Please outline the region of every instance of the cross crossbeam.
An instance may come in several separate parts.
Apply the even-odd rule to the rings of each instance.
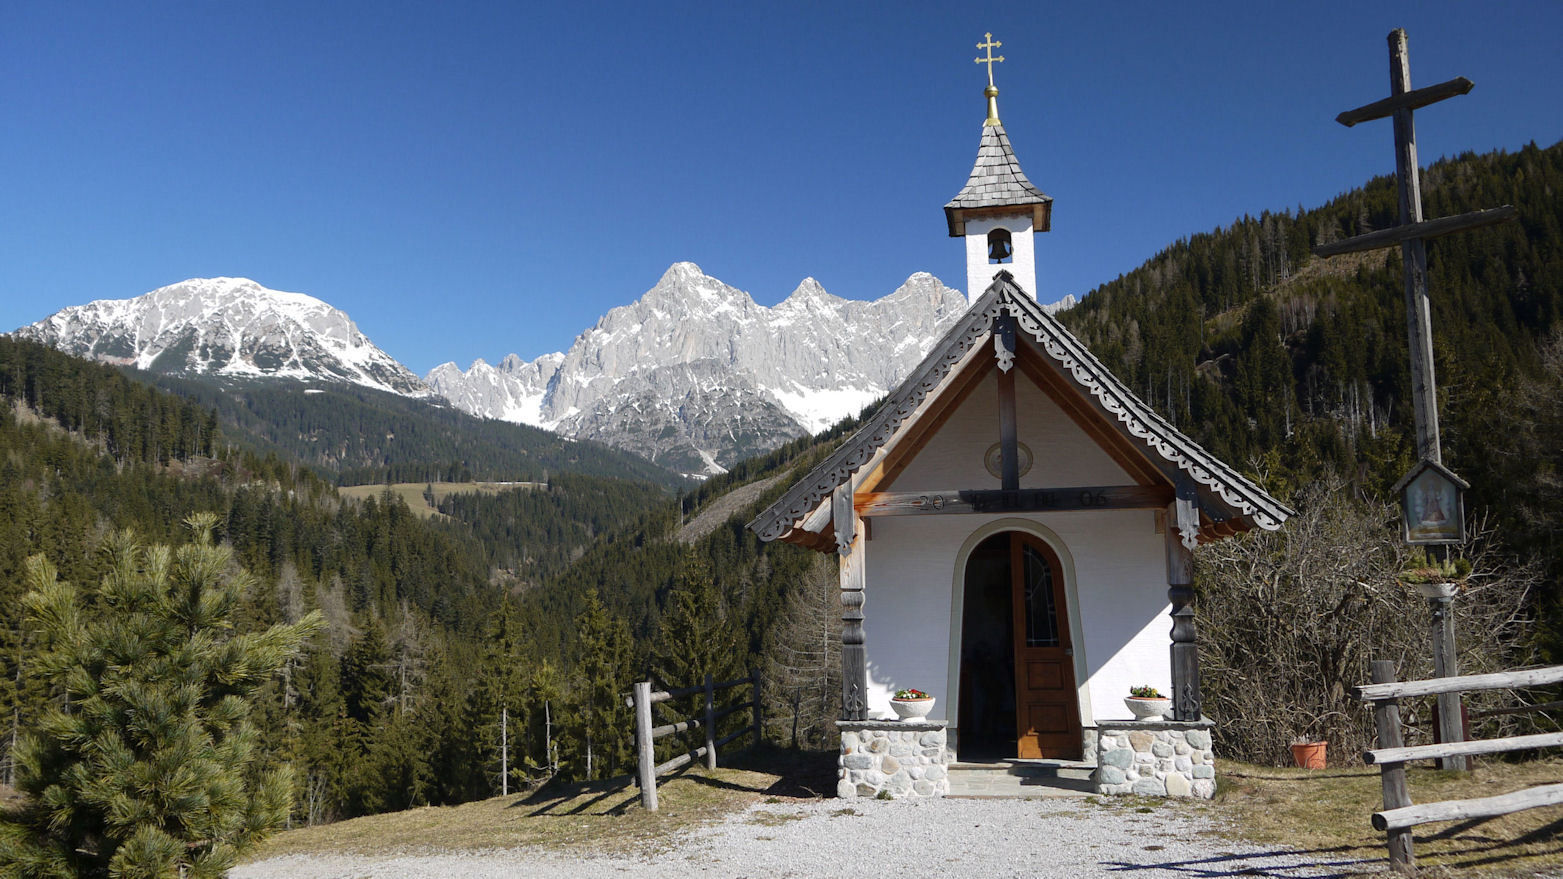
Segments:
[[[1414,238],[1426,240],[1457,232],[1496,224],[1516,218],[1519,212],[1512,205],[1487,209],[1379,230],[1317,247],[1312,250],[1317,256],[1325,257],[1354,252],[1384,248]]]
[[[1340,114],[1336,118],[1337,122],[1347,127],[1351,127],[1360,122],[1368,121],[1393,115],[1398,109],[1413,110],[1453,97],[1468,94],[1475,85],[1472,81],[1462,76],[1436,85],[1422,88],[1386,98]]]
[[[982,64],[987,64],[988,80],[989,88],[994,86],[993,72],[992,65],[997,62],[1004,62],[1004,56],[993,56],[992,49],[1002,47],[1002,42],[994,41],[992,33],[985,33],[986,42],[976,44],[977,49],[986,49],[986,57],[975,58],[975,63]]]

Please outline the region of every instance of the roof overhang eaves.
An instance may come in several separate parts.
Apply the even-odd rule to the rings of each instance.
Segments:
[[[953,202],[944,207],[950,237],[965,237],[965,224],[970,220],[991,217],[1030,213],[1032,218],[1032,232],[1037,233],[1050,231],[1052,198],[1043,196],[1042,200],[1030,199],[1009,204],[997,204],[972,207],[962,207]]]

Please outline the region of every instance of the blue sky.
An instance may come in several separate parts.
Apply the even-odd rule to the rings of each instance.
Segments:
[[[1333,115],[1389,94],[1385,35],[1397,25],[1409,30],[1414,87],[1466,75],[1477,89],[1416,114],[1422,159],[1563,138],[1563,2],[1188,3],[840,4],[258,2],[106,3],[0,0],[0,328],[9,329],[93,298],[124,298],[193,276],[234,275],[317,296],[346,310],[373,340],[421,374],[438,363],[560,351],[607,309],[637,299],[673,261],[689,260],[769,306],[811,275],[837,296],[877,299],[921,269],[962,285],[962,247],[947,237],[941,207],[965,182],[981,134],[984,76],[974,45],[992,30],[1007,60],[995,70],[1003,120],[1028,176],[1055,199],[1052,231],[1038,240],[1040,298],[1051,301],[1119,275],[1174,240],[1265,209],[1315,205],[1394,167],[1388,122],[1341,128]]]

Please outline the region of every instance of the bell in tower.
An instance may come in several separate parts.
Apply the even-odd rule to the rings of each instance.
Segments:
[[[1007,229],[996,228],[988,232],[988,256],[990,264],[1010,263],[1013,253],[1011,234]]]

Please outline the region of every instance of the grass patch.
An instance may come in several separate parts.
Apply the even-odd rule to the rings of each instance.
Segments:
[[[1227,836],[1260,844],[1284,845],[1334,860],[1364,860],[1386,864],[1385,834],[1372,829],[1369,816],[1383,807],[1379,771],[1373,766],[1314,770],[1263,767],[1220,761],[1217,774],[1223,781],[1215,801],[1205,806]],[[1441,867],[1460,875],[1526,875],[1563,866],[1563,806],[1525,811],[1497,818],[1424,825],[1413,830],[1415,854],[1420,867]],[[1479,762],[1469,775],[1416,767],[1407,769],[1413,803],[1495,796],[1540,784],[1563,782],[1563,760],[1520,763]]]
[[[758,802],[792,802],[820,797],[834,786],[834,754],[794,754],[773,751],[742,763],[746,768],[693,769],[663,777],[658,786],[659,812],[641,809],[639,791],[627,778],[594,783],[549,785],[538,791],[447,807],[429,807],[283,832],[264,843],[249,859],[330,853],[376,855],[438,851],[475,851],[531,846],[563,850],[622,851],[629,849],[656,850],[671,842],[679,831],[713,822]],[[791,816],[758,817],[754,823],[779,826]]]
[[[389,485],[390,491],[404,501],[412,512],[421,518],[444,517],[434,507],[429,505],[424,495],[426,487],[432,486],[436,504],[452,494],[480,492],[495,493],[511,489],[541,487],[544,483],[518,482],[466,482],[462,483],[442,482],[421,482],[417,483],[394,483]],[[386,484],[340,486],[338,491],[341,496],[354,499],[377,498],[388,489]]]

